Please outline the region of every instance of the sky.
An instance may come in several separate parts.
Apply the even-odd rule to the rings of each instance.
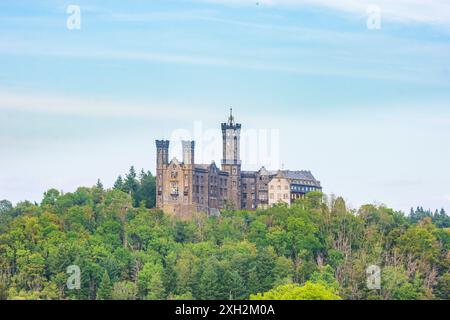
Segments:
[[[0,5],[0,199],[40,201],[44,192],[52,187],[69,193],[79,186],[93,186],[99,177],[107,188],[132,165],[155,172],[155,139],[171,139],[171,156],[181,157],[177,137],[196,139],[196,159],[200,162],[220,161],[220,123],[226,121],[230,107],[243,128],[242,152],[243,170],[254,170],[263,165],[270,169],[310,170],[322,184],[325,193],[342,196],[353,209],[365,203],[380,204],[407,212],[413,206],[450,211],[450,0],[444,0],[283,0],[249,1],[245,0],[59,1],[33,1],[1,0]],[[80,9],[79,29],[72,24],[79,17],[70,10],[74,4]]]

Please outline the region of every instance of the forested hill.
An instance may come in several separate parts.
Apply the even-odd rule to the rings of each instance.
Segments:
[[[289,208],[281,205],[266,210],[222,212],[220,218],[197,214],[189,221],[182,221],[151,208],[154,204],[154,178],[149,172],[138,175],[132,170],[123,178],[118,179],[113,189],[105,190],[100,182],[92,188],[80,188],[72,193],[61,193],[53,189],[46,192],[41,204],[22,202],[14,206],[6,200],[0,202],[0,299],[9,299],[449,299],[450,285],[450,242],[449,219],[444,211],[432,213],[419,208],[409,216],[381,206],[366,205],[357,210],[348,210],[342,198],[327,197],[315,191]],[[381,289],[368,290],[366,270],[371,264],[381,267]],[[79,266],[81,273],[80,289],[69,289],[67,268],[73,265]]]

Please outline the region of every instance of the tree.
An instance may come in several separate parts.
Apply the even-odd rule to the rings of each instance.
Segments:
[[[105,269],[99,288],[97,292],[97,299],[102,300],[107,300],[111,299],[112,293],[112,288],[110,278],[107,271]]]
[[[146,299],[150,300],[163,300],[165,297],[165,290],[160,271],[152,276],[149,282],[147,287],[148,291]]]
[[[133,200],[133,205],[134,207],[138,207],[140,203],[139,202],[138,192],[139,188],[139,184],[136,178],[137,177],[136,172],[134,168],[134,166],[131,166],[128,174],[126,174],[126,177],[124,182],[122,191],[128,193],[132,196]]]
[[[300,286],[297,284],[290,284],[277,287],[267,292],[263,293],[259,293],[255,295],[250,295],[250,300],[340,300],[342,299],[331,290],[321,284],[314,283],[307,281],[304,286]]]
[[[9,222],[13,219],[13,207],[11,202],[7,200],[4,200],[0,201],[0,234],[7,230],[7,226]]]
[[[138,276],[138,285],[140,296],[147,299],[152,300],[161,300],[165,298],[165,290],[162,278],[163,267],[159,264],[149,262],[144,265]]]
[[[119,175],[114,184],[114,188],[115,190],[119,190],[123,191],[124,189],[124,183],[122,178],[121,175]]]
[[[433,217],[433,223],[439,228],[450,228],[450,218],[447,214],[443,208],[438,212],[437,213],[437,209]]]
[[[274,279],[274,271],[276,260],[276,255],[274,250],[270,247],[266,248],[262,248],[258,250],[256,257],[255,264],[256,270],[258,277],[258,283],[259,285],[257,291],[267,291],[273,287]]]
[[[7,213],[13,209],[12,203],[10,201],[6,200],[1,200],[0,203],[0,216]]]
[[[139,189],[137,194],[137,198],[136,202],[139,203],[144,202],[146,208],[154,208],[156,204],[156,180],[149,170],[147,173],[142,170],[140,174]]]
[[[5,272],[4,271],[0,271],[0,300],[7,300],[8,296],[8,289],[10,286],[10,279],[9,275]]]
[[[310,280],[312,283],[321,284],[336,293],[338,293],[339,288],[339,284],[337,280],[335,279],[334,272],[333,268],[328,265],[321,268],[320,271],[317,271],[312,274]]]
[[[121,281],[114,284],[113,289],[111,295],[112,300],[135,300],[137,296],[137,289],[136,284],[130,281]]]
[[[448,272],[447,272],[437,281],[436,290],[435,289],[436,294],[439,299],[448,300],[450,299],[450,273]]]
[[[209,300],[220,299],[220,290],[219,286],[220,282],[217,265],[217,258],[209,258],[205,264],[203,272],[200,278],[199,287],[200,294],[199,298],[203,300]]]
[[[446,227],[448,218],[444,210],[430,211],[420,207],[410,213],[413,219],[384,206],[364,205],[357,210],[347,208],[343,199],[333,196],[327,201],[321,193],[310,194],[294,203],[291,207],[281,206],[253,211],[223,211],[220,216],[193,214],[191,219],[183,219],[151,208],[155,195],[155,180],[150,172],[141,171],[138,179],[132,169],[127,175],[128,186],[137,186],[136,192],[122,192],[125,182],[119,178],[120,189],[104,190],[100,181],[91,188],[80,187],[75,192],[63,193],[51,188],[46,192],[40,204],[23,201],[14,205],[7,200],[0,201],[0,299],[247,299],[251,296],[256,299],[448,299],[449,286],[450,230]],[[366,268],[373,264],[381,266],[382,290],[368,290]],[[81,268],[81,290],[69,290],[66,284],[68,276],[66,270],[72,264]]]
[[[58,190],[54,189],[51,189],[44,193],[44,197],[41,203],[41,205],[48,205],[53,206],[55,205],[57,200],[60,195],[60,193]]]
[[[96,188],[98,188],[98,189],[103,191],[104,189],[103,184],[100,179],[98,179],[96,184]]]
[[[222,281],[224,290],[221,294],[222,295],[221,299],[239,300],[247,298],[245,295],[245,284],[242,278],[237,271],[231,270],[226,269],[223,275]]]
[[[421,285],[418,278],[412,281],[411,282],[406,271],[403,267],[396,267],[388,266],[383,269],[382,276],[382,284],[381,288],[382,294],[384,299],[407,300],[414,300],[419,298],[421,294]]]

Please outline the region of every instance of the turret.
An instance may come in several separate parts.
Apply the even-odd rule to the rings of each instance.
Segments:
[[[194,165],[194,160],[195,142],[193,141],[182,141],[182,145],[183,161],[185,165]]]
[[[168,164],[169,154],[169,143],[171,143],[167,140],[156,140],[157,154],[157,168]]]
[[[236,123],[230,107],[230,115],[227,123],[223,123],[221,124],[223,139],[223,149],[222,170],[229,173],[229,198],[235,209],[240,209],[242,205],[241,204],[241,171],[240,148],[240,136],[241,124]]]
[[[235,122],[234,117],[232,113],[232,108],[230,108],[230,115],[227,123],[222,123],[221,128],[222,128],[223,142],[223,155],[222,164],[241,164],[240,157],[240,136],[241,124]]]

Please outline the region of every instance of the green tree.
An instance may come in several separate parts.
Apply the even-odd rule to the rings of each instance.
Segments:
[[[203,300],[209,300],[220,299],[221,290],[220,289],[220,279],[217,266],[218,263],[216,258],[209,258],[205,263],[204,269],[199,282],[199,288],[200,294],[199,298]]]
[[[60,195],[60,193],[58,190],[54,189],[51,189],[44,193],[44,197],[41,203],[42,206],[46,205],[53,206],[55,205],[57,200]]]
[[[99,178],[96,183],[96,188],[103,191],[104,189],[103,184]]]
[[[162,278],[163,269],[162,265],[149,262],[144,265],[138,276],[138,286],[141,298],[146,298],[150,300],[160,300],[165,298],[165,290]]]
[[[328,265],[327,265],[323,267],[318,271],[314,272],[311,276],[310,281],[313,283],[321,284],[336,293],[338,293],[339,289],[339,284],[334,275],[334,271],[332,267]]]
[[[139,203],[144,202],[146,208],[154,208],[156,205],[156,178],[152,175],[150,171],[146,172],[142,170],[140,174],[139,181],[139,187],[137,195],[137,199],[136,202]]]
[[[114,184],[114,189],[117,190],[124,191],[124,183],[121,175],[119,175]]]
[[[137,297],[137,287],[135,283],[130,281],[122,281],[115,283],[114,282],[113,289],[111,295],[112,300],[135,300]]]
[[[304,286],[300,286],[297,284],[291,284],[280,286],[269,291],[264,293],[259,293],[255,295],[250,295],[250,300],[341,300],[341,298],[328,288],[321,284],[314,283],[307,281]]]
[[[112,287],[111,283],[110,278],[107,271],[105,270],[99,287],[97,293],[97,299],[102,300],[107,300],[111,299],[112,293]]]

